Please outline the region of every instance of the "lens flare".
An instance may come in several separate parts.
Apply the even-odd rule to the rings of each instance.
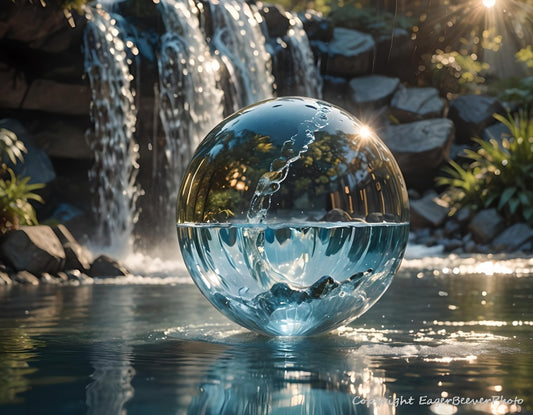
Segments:
[[[491,8],[496,5],[496,0],[482,0],[483,5],[487,8]]]

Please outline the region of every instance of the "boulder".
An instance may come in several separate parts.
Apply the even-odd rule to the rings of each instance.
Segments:
[[[309,40],[319,40],[325,42],[329,42],[333,35],[333,26],[331,22],[323,17],[320,13],[313,10],[305,10],[307,11],[298,13],[298,16],[302,22],[305,31]]]
[[[0,271],[0,286],[2,286],[11,285],[13,282],[8,273],[4,271]]]
[[[328,45],[328,52],[325,64],[325,73],[330,75],[348,78],[369,73],[372,67],[372,62],[375,45],[374,41],[371,35],[354,30],[343,28],[335,28],[333,31],[333,36]]]
[[[282,37],[286,34],[290,26],[290,18],[282,7],[277,5],[267,4],[263,4],[262,7],[259,7],[259,12],[265,21],[269,36],[270,38]]]
[[[496,113],[502,113],[504,110],[501,104],[496,98],[492,97],[477,95],[464,95],[451,101],[449,107],[448,117],[455,123],[456,131],[456,138],[459,143],[469,143],[472,137],[481,137],[483,130],[496,121],[493,116]]]
[[[452,121],[442,118],[397,125],[387,127],[381,137],[395,156],[409,187],[419,188],[426,188],[433,185],[433,178],[438,171],[438,167],[448,159],[450,147],[454,137],[454,127]]]
[[[506,229],[492,240],[492,247],[497,251],[504,251],[508,252],[517,250],[522,246],[533,239],[533,230],[525,223],[516,223]]]
[[[399,78],[393,78],[381,75],[370,75],[354,78],[349,82],[350,92],[353,103],[357,105],[356,106],[377,108],[388,104],[392,96],[400,84]]]
[[[508,139],[512,136],[507,126],[500,122],[497,123],[492,125],[484,129],[482,132],[481,138],[486,141],[490,141],[492,139],[496,140],[501,146],[502,140],[504,138]]]
[[[86,271],[90,269],[90,255],[75,239],[70,232],[64,225],[62,224],[52,227],[52,229],[60,241],[65,252],[66,261],[65,262],[65,269],[70,269],[75,270]]]
[[[63,268],[65,261],[65,253],[59,240],[51,228],[47,226],[39,225],[41,226],[24,226],[17,230],[13,230],[5,235],[0,245],[0,254],[3,261],[10,265],[17,271],[28,271],[33,274],[39,275],[44,272],[55,273]]]
[[[475,214],[469,224],[468,228],[477,243],[488,244],[504,229],[505,225],[503,218],[498,213],[495,209],[485,209]]]
[[[36,276],[31,273],[27,271],[23,270],[16,273],[12,275],[12,277],[13,281],[24,285],[37,285],[39,284],[39,280]]]
[[[435,191],[429,191],[420,199],[410,201],[410,218],[411,226],[414,228],[436,227],[442,225],[448,216],[450,211],[447,203],[440,198]]]
[[[416,88],[408,88],[402,87],[397,90],[392,99],[390,105],[391,114],[401,123],[411,122],[425,119],[436,118],[442,116],[444,105],[437,89],[432,87]]]
[[[112,277],[125,276],[131,274],[124,266],[117,261],[110,257],[106,255],[100,255],[92,264],[89,270],[88,275],[94,278],[108,277]]]
[[[22,103],[28,87],[25,76],[20,72],[4,63],[0,62],[0,108],[18,109]]]
[[[55,285],[60,283],[61,281],[60,279],[53,276],[52,274],[48,273],[41,273],[39,277],[39,282],[42,284]]]

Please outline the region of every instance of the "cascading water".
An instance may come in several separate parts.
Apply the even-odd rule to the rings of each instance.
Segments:
[[[211,56],[204,36],[200,29],[197,15],[198,11],[194,3],[188,0],[162,0],[160,6],[166,32],[161,38],[161,44],[158,62],[159,80],[159,114],[165,134],[165,145],[163,153],[164,173],[162,194],[158,195],[161,206],[161,212],[166,212],[166,217],[161,222],[171,231],[175,222],[174,208],[177,195],[179,181],[196,147],[210,129],[223,119],[222,92],[217,85],[219,65],[218,61]]]
[[[272,97],[274,79],[271,73],[271,58],[265,47],[265,38],[261,30],[259,23],[262,19],[258,13],[254,13],[247,3],[236,0],[227,0],[217,1],[213,0],[210,4],[213,23],[213,31],[212,44],[222,56],[222,60],[226,66],[234,84],[237,95],[234,100],[234,110],[261,100]]]
[[[293,77],[296,81],[294,93],[296,95],[319,98],[322,98],[322,81],[317,67],[314,63],[314,58],[307,35],[304,29],[302,22],[296,14],[287,12],[290,16],[290,26],[286,40],[290,50],[291,62],[293,66]]]
[[[88,136],[88,142],[95,161],[94,165],[89,173],[96,198],[94,209],[98,222],[98,234],[103,242],[117,250],[124,251],[129,247],[133,226],[137,219],[136,203],[141,190],[136,181],[138,166],[139,149],[134,138],[136,119],[136,109],[131,84],[132,79],[127,62],[126,46],[120,35],[115,19],[98,4],[95,8],[87,10],[88,21],[84,36],[85,69],[89,79],[92,94],[91,111],[93,130]]]

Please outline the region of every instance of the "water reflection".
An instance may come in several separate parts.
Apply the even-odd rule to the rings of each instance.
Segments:
[[[205,374],[197,385],[197,393],[192,399],[187,409],[187,414],[263,414],[267,413],[294,414],[306,413],[321,414],[393,414],[393,407],[387,403],[387,399],[393,399],[385,384],[384,371],[378,369],[376,373],[369,368],[370,361],[360,354],[348,353],[328,338],[320,338],[303,340],[269,339],[258,337],[256,341],[248,342],[245,347],[241,346],[225,347],[220,345],[210,352],[216,354],[216,360],[208,366]]]

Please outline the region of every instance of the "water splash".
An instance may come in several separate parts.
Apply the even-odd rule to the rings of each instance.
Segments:
[[[133,79],[128,67],[126,46],[120,35],[116,19],[99,5],[87,11],[88,20],[84,35],[85,70],[88,76],[91,88],[91,118],[93,125],[91,133],[87,137],[88,143],[95,160],[95,163],[88,174],[96,196],[94,211],[98,221],[97,235],[108,245],[122,251],[129,250],[133,226],[137,220],[137,199],[142,192],[139,186],[135,183],[138,169],[139,148],[134,139],[137,109],[136,111],[131,83]]]
[[[178,183],[196,147],[210,129],[223,119],[223,108],[222,103],[223,93],[218,86],[218,78],[219,62],[211,56],[204,37],[199,27],[198,10],[193,2],[188,0],[162,0],[160,5],[166,33],[162,36],[158,62],[159,80],[159,114],[165,134],[163,180],[165,182],[159,196],[160,212],[165,212],[167,217],[161,220],[165,228],[173,231],[175,202],[177,197]]]
[[[314,56],[310,46],[309,41],[302,22],[296,14],[287,12],[290,18],[290,26],[286,41],[289,47],[292,66],[293,64],[293,77],[296,82],[294,92],[295,95],[320,98],[322,97],[322,81],[317,67],[314,63]]]
[[[263,222],[270,206],[272,195],[278,191],[282,183],[286,178],[289,171],[290,165],[300,158],[308,149],[309,145],[315,141],[315,133],[328,125],[327,113],[330,111],[327,106],[323,105],[320,101],[316,101],[316,111],[312,118],[301,123],[298,127],[297,133],[285,141],[282,146],[280,156],[271,163],[270,170],[262,175],[259,180],[252,198],[247,216],[249,223],[259,223]],[[303,136],[304,138],[301,140],[297,139]]]
[[[262,19],[258,13],[254,13],[247,3],[236,0],[225,0],[223,1],[214,1],[210,3],[214,31],[212,39],[212,44],[222,56],[222,60],[227,67],[236,91],[236,97],[234,97],[234,110],[261,100],[272,97],[274,79],[271,73],[271,58],[265,47],[265,38],[261,30],[259,23]]]

